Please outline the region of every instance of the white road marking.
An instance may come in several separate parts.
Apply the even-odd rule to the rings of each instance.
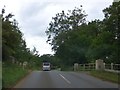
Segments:
[[[59,74],[67,83],[71,84],[72,83],[63,76],[64,75]]]

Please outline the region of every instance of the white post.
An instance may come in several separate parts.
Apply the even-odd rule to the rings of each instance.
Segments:
[[[105,65],[106,65],[104,62],[104,69],[106,69]]]
[[[78,69],[78,63],[74,63],[74,71],[77,71]]]
[[[22,64],[20,61],[19,65],[21,66]]]
[[[104,70],[104,65],[103,60],[99,59],[97,60],[96,61],[96,70]]]
[[[111,70],[113,70],[113,63],[111,63]]]
[[[26,60],[24,63],[23,61],[23,69],[25,69],[27,65],[27,64]]]
[[[84,70],[85,68],[85,64],[83,64]]]

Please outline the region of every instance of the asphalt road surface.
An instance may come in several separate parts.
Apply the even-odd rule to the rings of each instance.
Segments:
[[[75,72],[70,72],[54,71],[34,71],[32,72],[17,84],[14,88],[118,88],[118,85],[116,84],[101,80],[97,78],[91,76],[87,74],[80,72],[79,73]]]

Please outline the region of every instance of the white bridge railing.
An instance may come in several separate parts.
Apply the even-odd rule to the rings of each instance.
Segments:
[[[84,64],[78,64],[78,66],[76,62],[76,66],[74,63],[74,71],[78,71],[87,70],[96,70],[96,63],[92,63]],[[103,65],[105,65],[103,67],[105,71],[115,72],[120,73],[120,64],[112,64],[114,63],[108,64],[104,63]]]
[[[91,63],[87,64],[78,64],[78,68],[81,70],[94,70],[96,65],[94,64],[96,63]]]

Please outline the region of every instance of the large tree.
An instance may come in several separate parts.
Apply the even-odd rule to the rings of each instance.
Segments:
[[[120,18],[120,11],[119,13],[120,7],[120,1],[118,2],[113,2],[113,4],[109,6],[109,7],[103,10],[103,11],[105,15],[104,23],[105,25],[105,31],[110,33],[113,35],[109,38],[109,42],[110,41],[112,42],[110,43],[112,46],[112,52],[108,58],[112,60],[112,61],[116,63],[120,63],[120,52],[119,54],[120,48],[120,22],[119,24]]]
[[[48,34],[48,38],[47,42],[52,45],[52,48],[55,52],[57,48],[64,42],[65,42],[65,40],[69,39],[69,36],[66,35],[67,32],[74,29],[75,30],[77,30],[77,27],[81,25],[83,23],[85,23],[85,19],[86,15],[84,11],[82,9],[76,8],[75,9],[71,11],[70,9],[68,12],[69,13],[65,13],[63,10],[62,13],[55,14],[57,15],[51,19],[53,19],[49,24],[49,26],[47,30],[46,31],[47,36]]]
[[[94,39],[93,38],[93,42],[91,46],[91,47],[94,53],[93,55],[95,60],[96,59],[100,58],[102,59],[106,62],[111,63],[111,62],[116,63],[120,63],[119,56],[120,56],[119,52],[120,42],[120,27],[119,23],[120,11],[119,13],[120,6],[120,2],[112,2],[114,3],[107,8],[103,10],[103,12],[105,16],[104,21],[103,19],[102,23],[101,34],[100,32],[99,36]]]
[[[106,62],[109,63],[113,62],[114,63],[120,63],[119,56],[120,56],[118,50],[119,52],[120,40],[120,32],[119,28],[120,26],[118,22],[119,20],[120,15],[118,11],[120,7],[120,2],[115,2],[107,8],[103,10],[104,15],[105,13],[105,17],[102,21],[98,20],[94,19],[96,20],[86,23],[85,20],[86,14],[82,12],[82,9],[75,8],[73,11],[69,11],[69,13],[65,14],[65,12],[59,13],[54,17],[52,22],[49,25],[49,27],[46,32],[48,36],[48,43],[49,41],[52,46],[52,49],[56,52],[55,55],[60,58],[63,63],[67,65],[70,65],[74,63],[75,62],[81,63],[90,62],[95,62],[96,59],[102,59]]]
[[[22,47],[23,47],[24,43],[24,40],[22,38],[22,34],[18,27],[18,24],[16,20],[14,19],[15,20],[10,20],[14,15],[11,14],[11,13],[5,16],[4,15],[5,11],[6,10],[2,9],[2,48],[3,46],[2,55],[3,53],[2,57],[3,55],[3,60],[7,60],[10,56],[15,56],[16,54],[16,49]]]
[[[86,23],[85,17],[87,16],[83,10],[82,9],[82,5],[80,8],[76,8],[73,10],[69,10],[68,13],[65,13],[63,10],[62,13],[60,13],[56,14],[56,17],[53,17],[53,21],[49,24],[49,27],[46,32],[48,36],[48,43],[49,41],[52,46],[52,48],[56,53],[57,57],[59,57],[63,63],[61,64],[65,64],[70,65],[74,63],[74,62],[78,62],[81,59],[84,63],[85,58],[84,56],[84,52],[80,51],[79,44],[80,46],[80,40],[78,41],[77,41],[79,37],[79,35],[77,33],[79,26],[81,26],[81,25]],[[82,43],[82,38],[81,41]],[[73,33],[75,34],[72,34]],[[79,43],[76,43],[77,42]]]
[[[10,61],[10,59],[14,59],[13,58],[19,62],[22,62],[27,61],[32,64],[33,62],[37,62],[35,61],[37,60],[41,61],[39,60],[39,56],[38,52],[34,46],[34,48],[31,52],[29,48],[28,49],[26,43],[23,37],[23,33],[20,31],[17,21],[14,19],[13,18],[14,14],[13,16],[11,13],[7,15],[5,15],[5,9],[2,9],[1,17],[2,21],[2,60],[5,61]]]

